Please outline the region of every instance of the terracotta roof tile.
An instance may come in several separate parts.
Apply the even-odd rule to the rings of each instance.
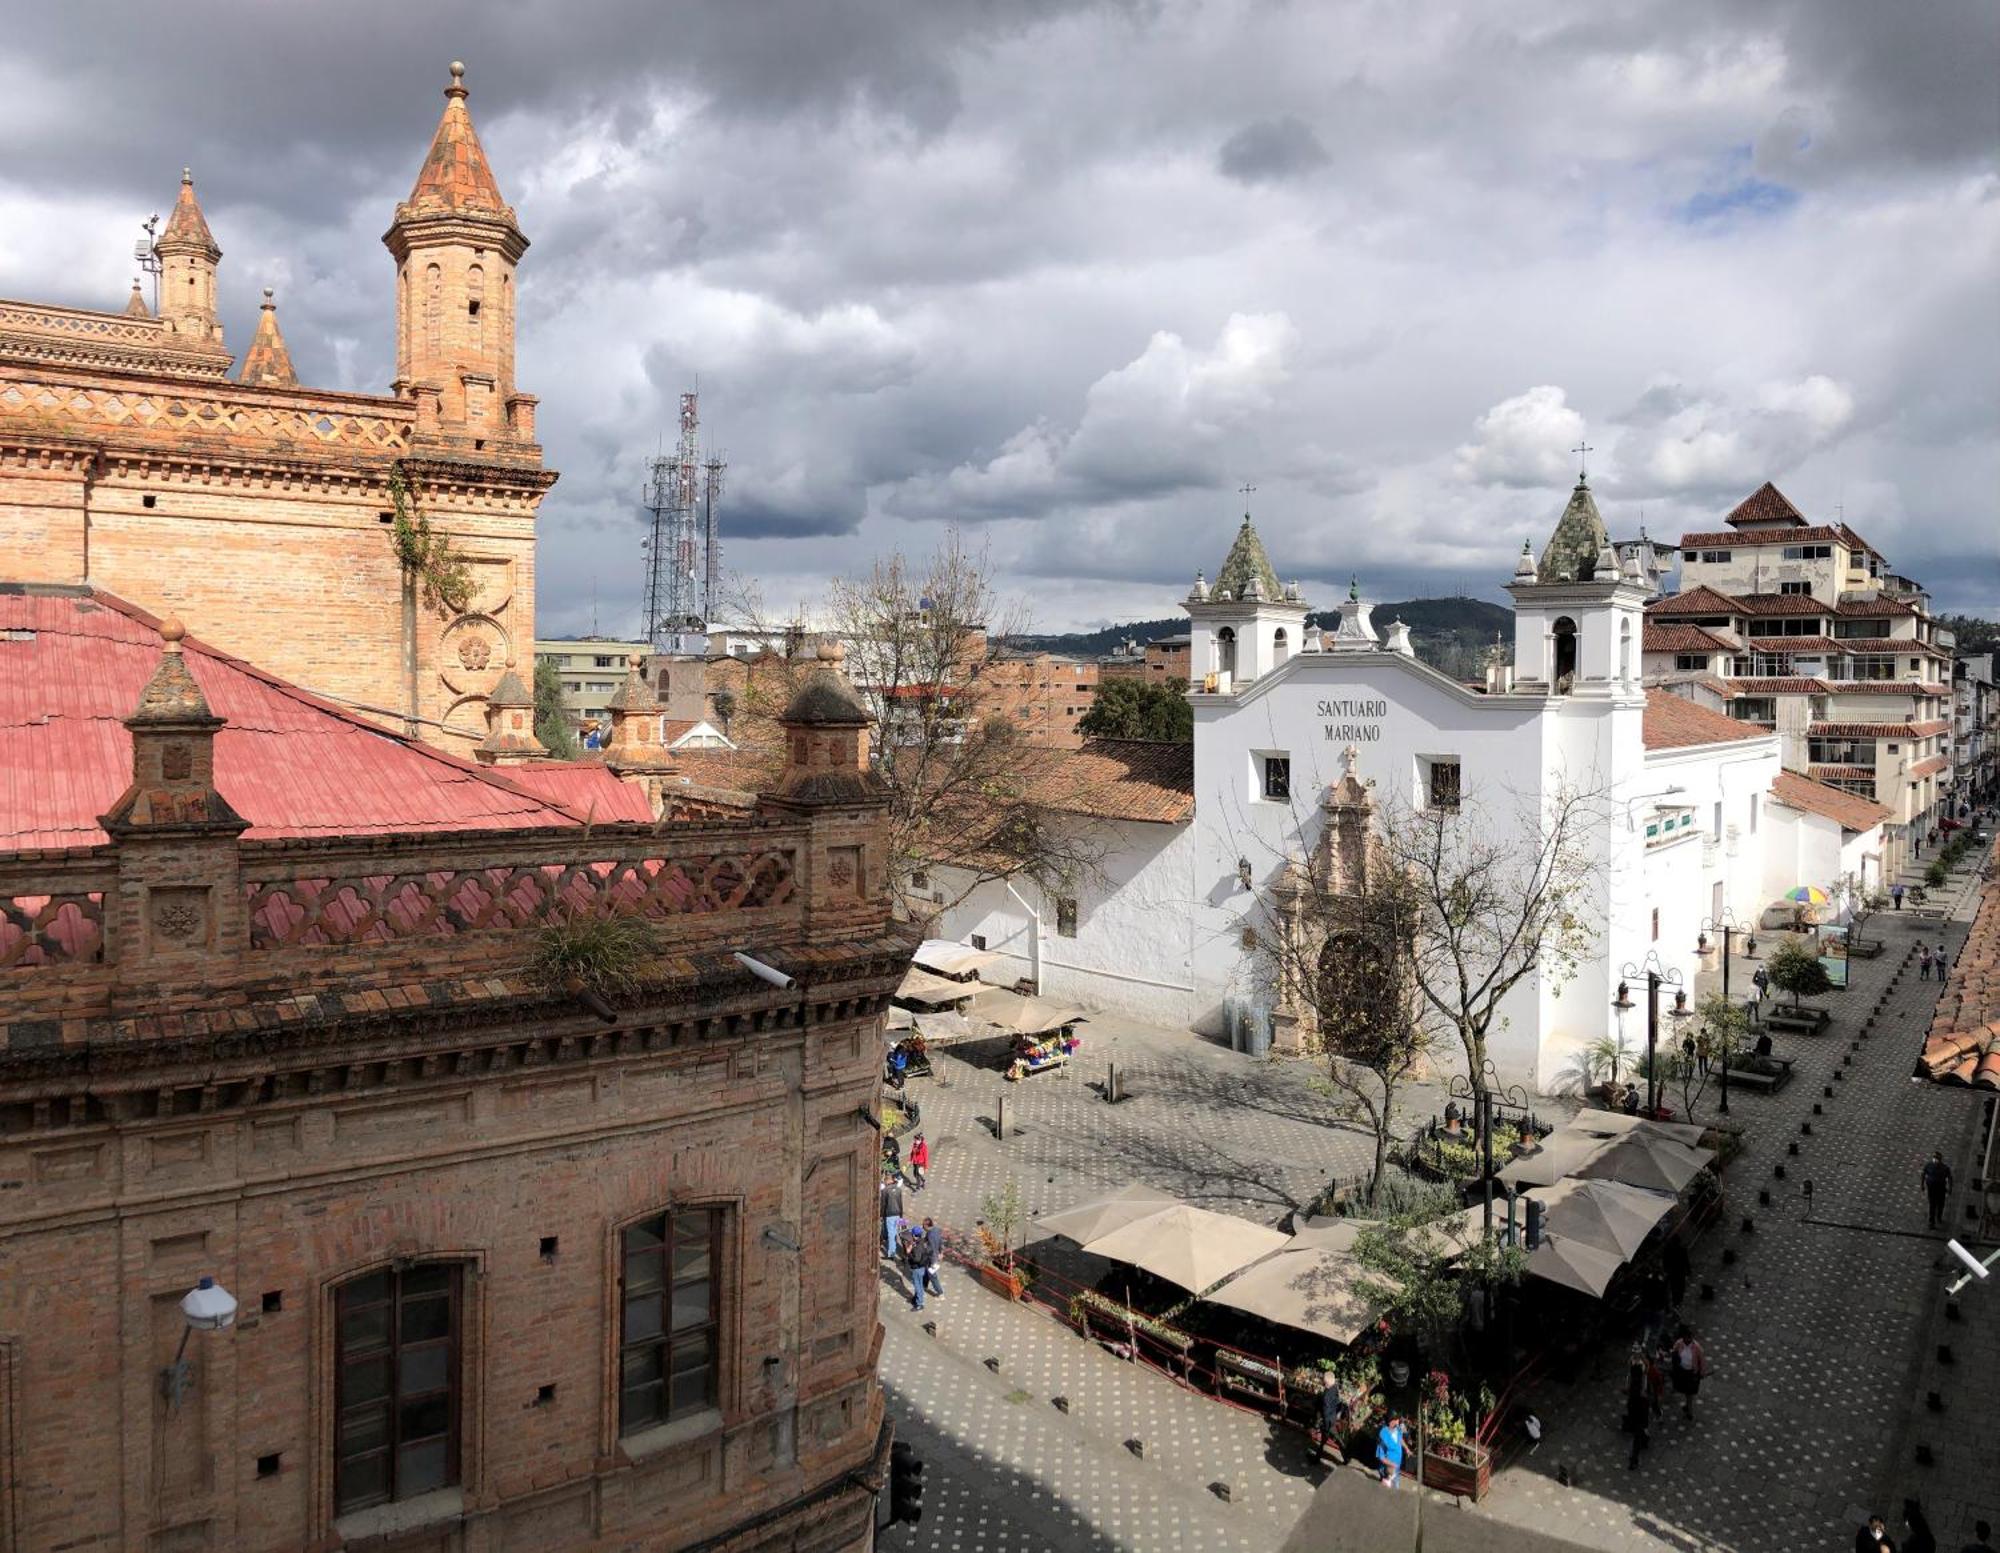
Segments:
[[[1643,743],[1647,750],[1671,749],[1773,737],[1768,729],[1722,715],[1664,690],[1648,690],[1643,725]]]
[[[1949,723],[1939,721],[1922,723],[1902,722],[1881,723],[1828,721],[1811,723],[1807,731],[1809,736],[1844,738],[1918,738],[1935,736],[1949,731]]]
[[[1646,623],[1642,638],[1642,652],[1708,653],[1730,650],[1730,645],[1707,629],[1687,624],[1664,624]]]
[[[1681,535],[1681,548],[1740,548],[1810,543],[1847,544],[1846,534],[1832,525],[1803,525],[1795,527],[1758,530],[1692,531]]]
[[[1660,617],[1689,616],[1732,615],[1742,613],[1733,598],[1707,586],[1703,585],[1654,601],[1646,606],[1647,614]]]
[[[1773,782],[1770,792],[1775,800],[1788,806],[1835,820],[1845,829],[1865,832],[1890,817],[1891,811],[1883,805],[1792,771],[1781,771]]]
[[[1816,779],[1824,781],[1847,780],[1863,780],[1873,783],[1877,770],[1871,766],[1849,765],[1826,763],[1809,763],[1809,772]]]
[[[445,89],[447,103],[406,205],[417,215],[433,209],[501,214],[508,213],[464,101],[468,94],[462,79],[462,66],[452,68],[452,84]]]
[[[1920,761],[1907,768],[1906,777],[1913,780],[1922,778],[1949,769],[1950,763],[1949,757],[1941,754]]]
[[[2000,1091],[2000,882],[1989,882],[1981,888],[1981,901],[1946,988],[1940,992],[1926,1040],[1916,1062],[1915,1075],[1951,1085],[1969,1085]]]
[[[1806,521],[1803,514],[1771,482],[1767,481],[1729,513],[1725,521],[1732,526],[1755,522],[1779,522],[1803,525]]]
[[[1795,677],[1747,677],[1735,678],[1730,681],[1732,692],[1738,695],[1824,694],[1829,692],[1829,685],[1820,678]]]
[[[1049,808],[1090,817],[1174,824],[1186,823],[1194,812],[1192,743],[1094,739],[1075,750],[1036,750],[1029,771],[1029,796]]]

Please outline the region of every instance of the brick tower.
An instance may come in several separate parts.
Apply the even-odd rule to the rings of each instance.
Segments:
[[[174,332],[195,342],[221,345],[222,329],[216,314],[216,276],[221,254],[195,196],[191,169],[184,169],[176,203],[154,248],[161,262],[160,310]]]
[[[502,441],[532,441],[532,401],[517,397],[514,388],[514,271],[528,242],[499,192],[465,103],[464,64],[454,61],[442,116],[409,198],[400,205],[384,241],[397,261],[397,375],[393,387],[398,396],[417,399],[419,434],[432,427],[447,440],[465,439],[478,451]]]

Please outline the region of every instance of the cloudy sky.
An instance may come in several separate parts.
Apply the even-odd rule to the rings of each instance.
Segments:
[[[923,552],[956,520],[1046,629],[1170,613],[1198,565],[1215,570],[1248,497],[1279,568],[1325,600],[1352,570],[1376,597],[1465,590],[1494,597],[1524,536],[1540,540],[1561,509],[1581,439],[1613,530],[1677,537],[1772,477],[1813,518],[1844,516],[1951,607],[2000,611],[2000,14],[1985,0],[1386,0],[920,0],[549,0],[308,7],[184,0],[175,5],[51,7],[1,55],[0,295],[120,306],[138,219],[166,205],[187,162],[220,245],[227,337],[241,350],[268,284],[306,382],[384,392],[392,360],[392,263],[378,240],[429,142],[449,59],[462,56],[487,153],[533,244],[521,267],[519,383],[540,396],[547,458],[563,474],[542,512],[541,631],[589,630],[593,585],[605,631],[635,625],[643,470],[697,376],[709,435],[728,460],[727,558],[782,609],[883,551]]]

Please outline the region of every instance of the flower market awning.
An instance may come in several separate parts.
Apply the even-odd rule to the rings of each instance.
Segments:
[[[948,940],[923,940],[913,958],[916,965],[944,976],[959,978],[968,978],[982,968],[1001,959],[1000,955]]]
[[[967,1000],[986,989],[976,982],[960,982],[913,967],[907,971],[893,996],[906,1002],[936,1007]]]
[[[1179,1203],[1081,1244],[1090,1253],[1142,1268],[1197,1294],[1287,1245],[1289,1237],[1274,1229],[1228,1215]]]
[[[1071,1024],[1087,1020],[1084,1012],[1076,1008],[995,988],[983,991],[966,1010],[970,1023],[990,1026],[1003,1034],[1033,1036],[1060,1030]]]

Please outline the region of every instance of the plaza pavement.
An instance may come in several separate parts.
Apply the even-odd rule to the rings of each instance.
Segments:
[[[1894,1517],[1904,1492],[1923,1493],[1941,1542],[1978,1512],[1978,1477],[1906,1467],[1911,1408],[1922,1392],[1943,1281],[1942,1234],[1927,1234],[1916,1172],[1931,1148],[1944,1147],[1965,1185],[1976,1101],[1908,1079],[1935,990],[1902,966],[1920,937],[1958,949],[1964,923],[1918,924],[1879,916],[1886,954],[1860,962],[1828,1035],[1781,1039],[1798,1075],[1775,1097],[1732,1092],[1732,1117],[1747,1145],[1727,1174],[1729,1208],[1695,1250],[1693,1288],[1714,1284],[1716,1300],[1687,1306],[1715,1367],[1690,1426],[1669,1411],[1640,1470],[1630,1473],[1616,1420],[1624,1345],[1611,1337],[1577,1375],[1540,1383],[1531,1401],[1549,1429],[1543,1449],[1502,1473],[1477,1515],[1602,1550],[1841,1548],[1870,1508]],[[983,1553],[998,1549],[1276,1549],[1324,1476],[1296,1433],[1111,1356],[1038,1309],[1007,1304],[949,1267],[944,1298],[913,1314],[900,1276],[885,1266],[883,1380],[904,1436],[919,1440],[931,1465],[926,1522],[885,1532],[883,1547]],[[939,1052],[936,1079],[911,1082],[933,1150],[932,1187],[908,1204],[968,1238],[986,1197],[1014,1178],[1031,1215],[1060,1209],[1133,1180],[1267,1224],[1305,1202],[1332,1173],[1353,1178],[1373,1162],[1370,1135],[1338,1121],[1305,1062],[1253,1061],[1200,1038],[1108,1018],[1091,1022],[1073,1071],[1006,1085],[996,1072]],[[2000,1404],[1976,1394],[1963,1367],[1953,1431],[1936,1433],[1939,1448],[1971,1452],[2000,1428]],[[1106,1060],[1116,1061],[1133,1098],[1108,1107],[1096,1091]],[[1004,1093],[1016,1135],[996,1142],[989,1126]],[[1428,1115],[1442,1096],[1419,1090],[1409,1114]],[[1884,1003],[1865,1039],[1860,1027],[1879,997]]]

